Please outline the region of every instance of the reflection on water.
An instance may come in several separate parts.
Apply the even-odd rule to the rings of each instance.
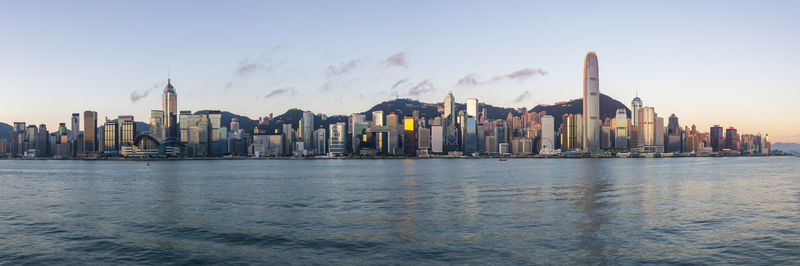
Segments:
[[[154,162],[147,168],[140,162],[42,161],[0,161],[0,257],[5,263],[62,264],[207,264],[363,264],[368,263],[439,264],[793,264],[800,260],[800,166],[796,158],[685,158],[675,159],[509,160],[505,162],[486,160],[162,161]]]

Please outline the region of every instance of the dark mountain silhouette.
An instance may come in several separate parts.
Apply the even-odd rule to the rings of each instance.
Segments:
[[[431,118],[439,116],[438,106],[435,104],[423,103],[415,100],[407,99],[397,99],[383,102],[374,106],[365,112],[362,112],[368,120],[372,120],[372,112],[377,111],[383,111],[384,116],[393,113],[398,116],[398,120],[402,120],[403,117],[407,115],[412,115],[414,110],[418,110],[420,117]]]
[[[299,122],[303,116],[304,110],[293,108],[288,110],[283,114],[273,117],[273,120],[267,125],[258,125],[259,132],[265,132],[269,134],[281,133],[283,129],[283,124],[291,124],[295,131],[299,126]],[[347,122],[348,117],[343,115],[328,116],[323,120],[321,114],[315,114],[314,120],[315,122],[315,129],[320,128],[328,129],[329,124],[334,124],[338,122]],[[253,132],[251,128],[248,132]]]
[[[583,99],[574,99],[566,102],[561,102],[550,105],[538,105],[530,110],[533,112],[537,112],[546,111],[547,114],[554,116],[554,125],[557,129],[561,124],[563,114],[578,114],[582,113]],[[601,121],[607,118],[614,118],[616,115],[616,111],[618,108],[622,108],[626,109],[628,118],[631,118],[631,110],[624,104],[604,94],[600,94],[599,104],[600,102],[600,117]]]
[[[393,113],[397,115],[399,119],[406,115],[412,115],[414,110],[418,110],[421,117],[430,119],[441,115],[438,110],[442,103],[424,103],[416,100],[408,99],[396,99],[382,102],[376,105],[363,113],[368,120],[372,120],[372,112],[380,110],[386,115]],[[560,126],[563,114],[573,114],[582,113],[582,99],[575,99],[566,102],[562,102],[550,105],[538,105],[529,111],[536,112],[545,111],[550,115],[554,116],[554,127]],[[268,125],[259,125],[259,131],[271,132],[281,132],[283,123],[290,123],[296,129],[298,125],[298,121],[302,118],[303,110],[294,108],[288,110],[283,114],[274,117],[272,122]],[[629,118],[631,114],[630,110],[622,103],[606,95],[601,94],[600,99],[600,109],[601,119],[616,117],[616,110],[619,108],[625,108]],[[481,103],[479,109],[486,109],[487,115],[487,119],[491,120],[496,119],[505,119],[510,112],[515,116],[522,115],[519,109],[504,107],[497,107],[489,104]],[[315,115],[315,120],[316,128],[322,127],[327,128],[328,124],[339,122],[346,122],[348,117],[343,115],[334,116],[330,116],[325,120],[321,120],[321,115]],[[466,109],[465,104],[461,103],[456,103],[456,112]],[[241,126],[249,132],[252,132],[252,128]]]
[[[0,139],[9,139],[10,135],[10,134],[13,130],[13,127],[10,125],[0,122]]]
[[[274,117],[268,125],[259,125],[258,121],[245,116],[234,114],[226,111],[222,111],[222,125],[229,128],[232,118],[237,118],[241,129],[252,134],[257,126],[260,133],[274,134],[282,132],[282,125],[286,123],[291,124],[293,128],[297,129],[302,118],[304,110],[293,108],[280,115]],[[404,115],[412,115],[414,110],[418,110],[421,117],[428,119],[440,116],[438,109],[441,103],[425,103],[410,99],[396,99],[379,103],[361,114],[365,115],[368,120],[372,120],[372,111],[382,110],[385,116],[394,112],[401,120]],[[571,114],[582,113],[582,99],[576,99],[566,102],[562,102],[551,105],[538,105],[529,111],[536,112],[545,111],[554,117],[556,127],[560,126],[562,114]],[[601,119],[608,117],[615,117],[617,108],[625,108],[630,118],[630,110],[622,103],[602,93],[600,99],[600,107]],[[486,109],[488,119],[505,119],[509,113],[516,116],[521,114],[519,109],[504,107],[498,107],[481,102],[479,109]],[[329,124],[348,121],[348,116],[344,115],[327,116],[323,121],[321,114],[315,114],[315,128],[328,128]],[[456,103],[457,112],[466,108],[464,103]],[[194,114],[207,114],[208,110],[194,112]],[[137,123],[137,129],[142,130],[147,124],[141,125]]]
[[[429,119],[440,116],[438,109],[442,103],[423,103],[415,100],[407,99],[397,99],[395,100],[385,101],[372,107],[372,108],[361,114],[364,114],[368,120],[372,120],[372,111],[383,111],[385,116],[391,113],[395,113],[400,118],[406,115],[412,115],[414,110],[419,110],[420,116]],[[497,107],[487,104],[481,104],[479,107],[479,111],[485,107],[487,111],[487,119],[505,119],[510,111],[513,115],[517,115],[521,114],[518,110],[513,108]],[[467,109],[464,103],[456,103],[456,112]]]
[[[240,115],[231,113],[226,111],[221,111],[221,126],[228,128],[230,131],[230,124],[233,118],[237,118],[239,123],[239,127],[244,130],[248,132],[253,132],[253,128],[258,124],[258,121],[245,116]],[[203,110],[192,113],[195,114],[208,114],[210,110]]]

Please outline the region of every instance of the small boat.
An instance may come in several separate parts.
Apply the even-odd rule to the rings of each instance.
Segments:
[[[507,158],[500,158],[499,161],[507,161]]]
[[[150,161],[146,162],[146,166],[150,166],[150,162],[148,162]]]

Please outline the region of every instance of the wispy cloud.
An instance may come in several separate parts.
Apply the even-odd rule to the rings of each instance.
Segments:
[[[510,73],[508,74],[495,76],[488,80],[482,81],[478,80],[479,76],[475,73],[471,73],[458,80],[455,86],[471,86],[482,85],[488,83],[501,81],[506,80],[516,80],[520,81],[536,76],[544,76],[548,74],[547,71],[540,68],[525,68]]]
[[[408,67],[408,61],[406,58],[406,53],[404,50],[403,52],[399,52],[388,57],[381,62],[383,63],[390,66],[397,66]]]
[[[330,76],[336,76],[341,75],[347,73],[358,66],[360,63],[361,59],[355,59],[345,62],[342,63],[337,66],[332,65],[327,68],[327,75]]]
[[[520,103],[529,98],[531,95],[530,91],[524,91],[522,94],[517,97],[514,101],[516,103]]]
[[[273,90],[266,95],[265,94],[264,99],[266,99],[283,95],[294,95],[296,92],[294,88],[292,87],[288,87],[284,88]]]
[[[328,80],[323,84],[322,85],[319,90],[324,91],[332,90],[331,89],[333,84],[332,80]]]
[[[146,89],[132,91],[130,97],[131,103],[135,103],[149,95],[149,93],[160,88],[160,87],[165,86],[167,81],[165,80],[154,84],[150,87]]]
[[[435,89],[431,81],[431,79],[427,79],[410,88],[406,93],[408,95],[413,96],[417,96],[435,91]]]
[[[479,84],[480,82],[477,80],[478,76],[476,73],[470,73],[462,78],[457,82],[457,86],[474,86]]]
[[[399,86],[405,83],[409,82],[409,78],[406,78],[399,80],[392,86],[392,90],[396,90],[398,86]]]
[[[548,73],[548,72],[540,68],[533,69],[529,68],[525,68],[520,70],[519,70],[503,76],[504,78],[511,79],[519,79],[517,80],[526,79],[537,75],[542,76],[549,74]]]
[[[141,99],[147,97],[150,92],[149,90],[147,91],[135,91],[131,92],[131,94],[130,98],[132,103],[136,103],[137,102]]]
[[[285,61],[276,61],[272,59],[267,58],[263,55],[255,58],[246,58],[240,61],[236,70],[235,73],[240,76],[244,76],[252,73],[258,71],[268,71],[273,69],[285,63]]]

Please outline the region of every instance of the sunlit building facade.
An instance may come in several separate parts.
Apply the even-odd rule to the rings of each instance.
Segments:
[[[84,144],[83,149],[85,153],[93,153],[97,151],[98,144],[97,141],[97,112],[93,111],[84,111]]]
[[[628,149],[628,127],[627,112],[625,108],[619,108],[616,113],[614,135],[614,149]]]
[[[107,120],[104,125],[103,135],[104,134],[103,141],[104,139],[103,148],[105,154],[118,154],[119,149],[118,142],[118,125],[117,121]]]

